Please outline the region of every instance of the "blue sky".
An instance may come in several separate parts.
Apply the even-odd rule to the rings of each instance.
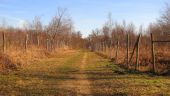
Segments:
[[[170,3],[170,0],[0,0],[0,20],[6,19],[9,25],[18,26],[20,26],[25,20],[28,21],[32,21],[35,16],[40,16],[44,24],[47,24],[56,13],[58,7],[65,8],[67,8],[70,15],[73,20],[74,25],[76,30],[80,30],[85,38],[91,31],[92,29],[99,28],[104,24],[107,19],[108,15],[108,13],[112,13],[112,17],[114,21],[121,22],[122,20],[126,20],[128,22],[132,22],[138,26],[141,24],[145,26],[147,26],[150,22],[154,22],[158,18],[159,18],[161,12],[165,6],[165,3]]]

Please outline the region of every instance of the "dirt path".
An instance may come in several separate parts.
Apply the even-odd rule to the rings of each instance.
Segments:
[[[80,59],[76,59],[73,65],[69,65],[69,68],[73,69],[74,67],[79,70],[75,71],[77,72],[72,71],[74,72],[69,71],[64,75],[69,76],[73,79],[68,79],[61,82],[59,86],[60,86],[60,89],[63,89],[68,90],[69,93],[65,95],[71,96],[69,95],[74,96],[92,96],[91,93],[92,95],[90,88],[90,83],[87,77],[86,71],[87,59],[87,54],[89,53],[83,52],[83,54],[78,58]]]
[[[77,51],[71,52],[59,55],[53,58],[48,58],[24,67],[23,69],[16,71],[6,75],[0,74],[0,96],[57,96],[170,96],[170,77],[158,76],[152,76],[143,74],[129,73],[125,70],[114,64],[108,60],[101,57],[92,52]]]
[[[78,77],[76,77],[78,80],[77,84],[78,82],[77,86],[78,84],[77,89],[77,96],[83,96],[81,95],[85,96],[83,95],[89,95],[87,96],[91,95],[90,84],[89,80],[88,80],[86,72],[85,74],[85,69],[87,61],[87,53],[85,53],[83,57],[82,62],[80,66],[80,73],[82,73],[76,76]]]

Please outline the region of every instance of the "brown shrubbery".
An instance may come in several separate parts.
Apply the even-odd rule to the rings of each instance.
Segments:
[[[122,24],[115,22],[112,21],[111,16],[109,16],[108,20],[104,26],[100,29],[93,30],[91,35],[88,38],[88,47],[90,50],[98,52],[103,54],[110,58],[112,58],[112,60],[116,60],[115,63],[120,64],[121,64],[127,67],[127,44],[127,33],[129,36],[129,58],[131,57],[133,48],[134,48],[136,42],[139,34],[141,34],[141,36],[139,46],[139,71],[153,71],[152,53],[151,38],[150,33],[152,33],[155,41],[170,41],[170,8],[168,5],[164,13],[162,14],[160,19],[156,23],[152,24],[145,29],[142,27],[139,28],[139,31],[136,30],[134,25],[132,24],[127,24],[124,20]],[[162,43],[155,43],[155,52],[156,70],[157,72],[162,74],[167,73],[169,73],[170,69],[170,42],[168,43],[163,42],[165,43],[160,42]],[[135,51],[131,62],[129,62],[130,64],[130,69],[135,69],[136,63],[136,51]],[[116,52],[118,53],[117,58],[116,56]],[[111,54],[113,55],[111,57],[110,53]]]
[[[1,53],[0,54],[0,71],[3,72],[7,72],[12,70],[16,70],[18,66],[19,68],[20,64],[21,63],[14,62],[8,55]]]
[[[76,32],[74,29],[71,18],[67,15],[67,13],[65,9],[58,9],[56,16],[54,16],[48,25],[43,25],[39,17],[35,17],[35,18],[32,23],[28,23],[28,21],[24,26],[23,24],[23,28],[18,28],[8,27],[4,25],[0,27],[0,38],[1,38],[0,42],[1,62],[0,60],[1,64],[0,63],[1,68],[0,70],[16,69],[18,67],[24,67],[25,64],[31,64],[32,61],[36,61],[45,58],[50,57],[57,53],[59,53],[59,51],[62,51],[72,49],[78,49],[85,48],[85,41],[83,40],[80,32]]]

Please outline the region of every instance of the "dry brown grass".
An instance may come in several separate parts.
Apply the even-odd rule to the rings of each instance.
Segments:
[[[0,72],[9,72],[9,71],[17,69],[18,66],[20,66],[20,64],[12,61],[12,60],[8,55],[1,53],[0,54]]]
[[[50,58],[56,56],[61,56],[61,54],[67,53],[75,50],[71,50],[67,47],[55,49],[54,51],[46,51],[45,49],[36,47],[34,46],[30,46],[32,47],[29,47],[26,51],[20,48],[11,47],[6,50],[5,53],[0,53],[0,71],[4,72],[14,69],[16,69],[24,67],[26,65],[28,65],[46,58]]]
[[[5,53],[6,54],[11,58],[13,62],[19,62],[21,65],[22,66],[26,64],[29,64],[31,62],[36,61],[40,59],[45,58],[49,56],[50,56],[50,54],[42,49],[40,49],[42,48],[32,47],[30,48],[26,51],[21,49],[17,50],[12,49],[8,49]]]
[[[64,51],[63,53],[62,51],[57,54],[57,57],[47,58],[34,63],[27,66],[18,71],[11,72],[11,74],[4,75],[0,75],[0,94],[4,96],[9,96],[13,95],[18,96],[28,95],[28,96],[32,95],[41,96],[165,96],[170,96],[170,89],[169,91],[170,84],[170,80],[168,76],[156,76],[144,74],[134,73],[130,73],[126,70],[119,67],[119,66],[115,65],[107,59],[106,59],[91,52],[77,51],[68,50],[68,52]],[[85,55],[83,54],[87,54],[87,58]]]
[[[170,54],[169,47],[161,46],[160,46],[155,47],[155,51],[156,55],[155,53],[156,63],[156,68],[158,72],[158,73],[163,74],[168,72],[170,68],[170,61],[169,57],[170,59]],[[140,66],[139,71],[145,72],[153,70],[152,69],[152,57],[151,48],[147,47],[149,48],[140,48],[139,57],[139,64]],[[118,56],[117,61],[117,62],[115,63],[120,64],[126,65],[126,49],[124,48],[119,48]],[[99,52],[101,53],[107,57],[109,57],[111,53],[111,57],[112,57],[114,61],[115,59],[116,50],[114,47],[110,53],[110,50],[108,49],[107,48],[106,52]],[[136,50],[132,59],[132,62],[130,62],[130,67],[131,69],[135,69],[136,61]],[[132,52],[132,48],[130,48],[129,59],[131,56]]]

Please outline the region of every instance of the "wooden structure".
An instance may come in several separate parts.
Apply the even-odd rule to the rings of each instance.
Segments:
[[[153,34],[151,32],[151,42],[152,48],[151,46],[152,50],[151,48],[152,52],[152,66],[153,64],[152,68],[153,66],[152,70],[155,74],[156,73],[156,69],[155,56],[155,50],[154,46],[155,48],[154,44],[157,43],[170,43],[170,40],[164,41],[160,40],[162,41],[158,40],[155,40]]]

